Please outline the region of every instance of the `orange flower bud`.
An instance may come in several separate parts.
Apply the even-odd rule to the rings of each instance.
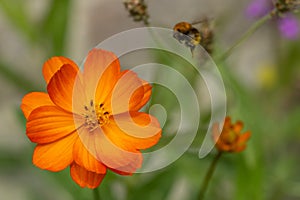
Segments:
[[[239,121],[238,120],[235,124],[231,122],[231,118],[227,116],[225,119],[223,128],[220,135],[219,130],[219,124],[217,123],[216,122],[213,126],[213,138],[216,144],[215,145],[218,150],[224,152],[239,152],[243,151],[246,147],[246,143],[249,138],[251,134],[250,130],[244,133],[240,133],[243,127],[243,122]]]

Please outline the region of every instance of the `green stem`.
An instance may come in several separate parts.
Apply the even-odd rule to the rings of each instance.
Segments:
[[[217,163],[220,158],[222,154],[222,153],[220,150],[214,158],[204,178],[202,185],[200,189],[199,198],[197,199],[202,200],[203,200],[208,186],[212,176],[216,167]]]
[[[93,194],[94,200],[101,200],[100,195],[98,191],[98,188],[94,188],[96,189],[93,189]]]
[[[225,52],[220,56],[217,60],[221,61],[226,60],[229,55],[231,55],[231,54],[235,48],[237,48],[241,43],[247,39],[257,30],[267,21],[272,18],[274,13],[277,10],[275,9],[274,9],[263,17],[261,18],[250,27],[235,43]]]

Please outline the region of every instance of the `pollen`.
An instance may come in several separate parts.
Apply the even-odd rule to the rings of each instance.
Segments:
[[[91,132],[93,131],[100,126],[102,126],[109,123],[110,112],[107,111],[103,103],[98,104],[94,104],[93,100],[91,100],[89,104],[84,106],[85,113],[83,115],[85,119],[85,127]]]

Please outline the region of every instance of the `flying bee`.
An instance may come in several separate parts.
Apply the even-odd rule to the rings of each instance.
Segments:
[[[179,41],[180,43],[184,43],[184,45],[190,48],[192,53],[196,46],[196,45],[200,44],[201,38],[200,32],[189,23],[187,22],[180,22],[175,25],[173,29],[174,30],[173,37]]]
[[[198,44],[202,45],[205,50],[210,54],[212,53],[212,45],[214,36],[213,31],[209,22],[209,19],[205,18],[202,20],[191,24],[187,22],[181,22],[176,24],[173,29],[174,30],[173,37],[186,46],[191,49],[192,55],[195,48]],[[197,24],[201,24],[200,28],[198,29],[193,26]]]

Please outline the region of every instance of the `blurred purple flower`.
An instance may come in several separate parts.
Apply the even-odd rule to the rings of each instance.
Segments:
[[[292,40],[294,40],[298,38],[300,32],[299,23],[299,22],[295,16],[291,14],[288,14],[283,18],[278,19],[278,27],[282,35],[286,38]]]
[[[282,36],[288,39],[293,40],[298,39],[298,37],[300,33],[300,26],[299,22],[295,16],[290,13],[288,13],[285,15],[277,18],[278,28]],[[252,0],[252,2],[247,6],[246,11],[246,16],[251,19],[262,17],[272,10],[274,7],[272,0]]]
[[[268,13],[272,8],[272,4],[271,0],[253,0],[248,6],[246,10],[246,15],[250,18],[254,18],[261,17]]]

